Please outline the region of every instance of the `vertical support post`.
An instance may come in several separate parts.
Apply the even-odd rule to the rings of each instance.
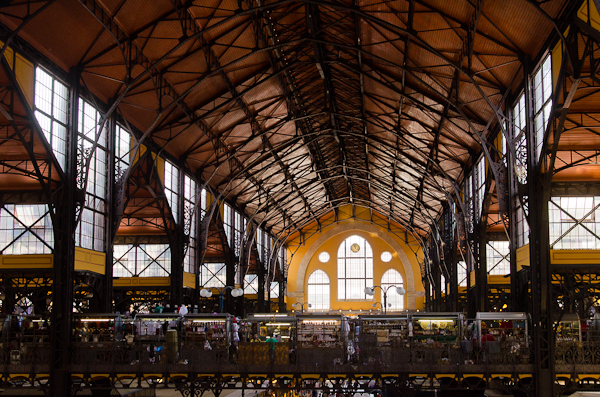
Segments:
[[[101,287],[102,291],[98,291],[102,294],[98,299],[100,307],[100,311],[109,313],[113,311],[112,299],[113,293],[113,238],[119,226],[113,222],[114,216],[114,200],[115,182],[116,124],[113,116],[107,122],[107,129],[108,133],[107,140],[108,157],[107,162],[107,190],[106,195],[108,202],[106,206],[105,223],[105,250],[106,254],[105,269],[105,275]]]
[[[458,242],[456,237],[457,233],[454,233],[454,238],[446,243],[450,245],[450,257],[451,265],[450,267],[451,271],[449,285],[450,283],[450,294],[451,300],[449,310],[452,312],[459,312],[458,303],[459,299],[458,276],[458,259],[457,250],[459,249]]]
[[[178,166],[178,174],[179,178],[178,188],[177,203],[179,211],[176,220],[174,237],[169,239],[171,251],[171,275],[170,279],[171,283],[170,287],[171,291],[171,304],[179,306],[183,303],[183,276],[184,246],[183,242],[184,234],[184,176],[183,167]]]
[[[2,306],[2,314],[12,314],[15,302],[15,293],[12,287],[12,276],[6,273],[2,275],[2,282],[4,290],[5,296]]]
[[[517,255],[516,256],[518,241],[517,216],[516,205],[519,199],[518,182],[515,173],[514,165],[517,159],[511,157],[512,150],[506,150],[506,156],[508,180],[507,186],[508,190],[508,215],[509,219],[510,250],[510,311],[524,311],[524,306],[519,299],[519,295],[520,283],[518,282]],[[516,134],[514,130],[514,123],[509,123],[510,127],[507,130],[511,140],[507,139],[507,145],[513,145],[513,139]],[[514,114],[512,109],[507,112],[509,121],[514,119]]]
[[[549,316],[551,301],[551,284],[549,268],[549,256],[550,250],[549,243],[548,204],[551,187],[543,185],[543,173],[537,174],[535,170],[537,161],[534,122],[534,116],[531,74],[528,72],[525,87],[525,101],[527,120],[527,129],[526,133],[528,158],[527,159],[529,203],[530,247],[531,280],[530,280],[532,304],[531,308],[535,372],[535,380],[536,394],[540,396],[554,396],[554,355],[552,326]],[[524,70],[529,71],[529,62],[527,58],[524,63]]]
[[[258,311],[263,313],[267,312],[266,308],[265,295],[265,288],[266,270],[262,260],[261,262],[257,257],[258,265],[257,273],[258,281],[258,288],[257,295]]]
[[[55,218],[57,222],[54,226],[55,242],[52,295],[53,303],[53,308],[51,316],[51,329],[52,363],[50,377],[50,394],[58,396],[70,395],[69,348],[72,326],[73,281],[76,220],[76,196],[82,197],[86,192],[77,191],[76,185],[78,144],[77,127],[80,71],[76,69],[71,70],[70,125],[68,132],[68,152],[65,172],[67,181],[55,203]]]
[[[484,228],[480,225],[478,228],[478,237],[476,243],[478,247],[477,251],[479,258],[478,275],[476,272],[477,280],[477,289],[479,296],[476,304],[477,306],[477,311],[484,312],[489,311],[488,287],[487,278],[488,273],[487,270],[487,260],[486,256],[487,242],[487,237]]]

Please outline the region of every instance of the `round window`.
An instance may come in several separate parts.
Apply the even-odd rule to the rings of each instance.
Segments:
[[[319,254],[319,258],[320,262],[325,263],[329,261],[330,257],[330,255],[326,252],[322,252]]]
[[[392,258],[392,254],[390,252],[386,251],[381,254],[381,260],[384,262],[389,262]]]

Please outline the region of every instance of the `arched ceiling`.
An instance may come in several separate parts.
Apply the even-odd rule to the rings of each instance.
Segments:
[[[364,206],[388,216],[411,231],[427,233],[432,222],[481,149],[479,136],[487,137],[502,116],[503,102],[523,81],[523,61],[535,58],[570,3],[564,0],[449,1],[445,0],[286,0],[55,0],[24,26],[18,34],[65,71],[80,70],[82,85],[138,130],[138,138],[159,147],[268,228],[275,234],[286,234],[347,203]],[[39,6],[35,2],[15,1],[4,4],[0,21],[13,30]]]

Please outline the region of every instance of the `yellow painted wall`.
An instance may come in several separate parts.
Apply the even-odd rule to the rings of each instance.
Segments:
[[[33,98],[35,74],[35,69],[33,63],[28,60],[20,54],[18,52],[15,59],[13,48],[8,47],[4,54],[8,64],[15,72],[16,79],[21,88],[30,107],[33,107]],[[0,49],[4,46],[4,42],[0,41]]]
[[[526,245],[517,249],[516,257],[517,263],[517,270],[520,271],[524,266],[527,267],[530,265],[530,255],[529,244]]]
[[[185,287],[195,289],[196,287],[195,280],[196,276],[192,273],[184,272],[183,275],[183,287]]]
[[[12,270],[31,269],[49,269],[53,268],[53,254],[40,254],[38,255],[0,255],[0,269]]]
[[[596,264],[600,263],[600,250],[551,250],[550,252],[552,264],[583,264],[581,265],[590,264]]]
[[[88,271],[104,275],[105,273],[106,254],[104,253],[77,247],[75,249],[75,262],[74,266],[75,270],[82,271]]]
[[[162,286],[161,287],[170,285],[170,277],[121,277],[113,279],[113,287],[135,287],[137,286],[146,287]]]
[[[415,255],[400,237],[388,232],[386,228],[360,219],[350,219],[351,209],[340,213],[341,223],[331,226],[308,238],[303,246],[297,250],[292,258],[288,274],[288,283],[287,287],[288,295],[287,304],[288,310],[292,310],[291,305],[296,302],[305,302],[306,283],[311,273],[318,269],[325,271],[329,277],[330,281],[331,310],[366,310],[373,309],[372,304],[381,300],[380,289],[376,290],[375,299],[368,301],[337,301],[337,254],[340,244],[347,238],[353,235],[358,235],[366,239],[372,247],[374,260],[374,284],[379,285],[383,274],[391,268],[397,269],[402,276],[407,293],[404,297],[404,307],[408,309],[424,309],[424,290],[421,278],[420,269]],[[407,259],[413,275],[412,279],[415,291],[408,291],[407,274],[399,255],[383,238],[390,238],[401,247],[403,257]],[[305,256],[309,260],[304,277],[302,281],[303,290],[297,290],[298,274]],[[383,262],[380,257],[383,251],[392,252],[392,260],[387,263]],[[318,258],[319,254],[326,250],[330,256],[328,263],[321,263]],[[411,240],[412,247],[421,257],[421,251],[416,242]],[[356,214],[357,218],[368,214],[357,209]],[[323,236],[332,235],[323,242],[316,242]],[[292,246],[299,242],[292,240],[288,243]],[[345,213],[348,219],[343,219]]]

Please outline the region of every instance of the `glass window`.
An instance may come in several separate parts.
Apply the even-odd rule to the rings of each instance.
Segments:
[[[600,231],[600,196],[593,197],[576,196],[572,197],[552,197],[549,203],[549,235],[551,248],[556,249],[600,249],[600,239],[598,235]]]
[[[69,96],[69,91],[67,87],[51,75],[39,67],[35,68],[35,81],[34,112],[40,126],[61,168],[65,170],[67,147],[67,135]]]
[[[330,257],[329,253],[324,251],[319,254],[319,261],[323,263],[327,263],[329,261]]]
[[[200,286],[205,288],[210,287],[226,287],[226,268],[225,263],[205,263],[201,266],[200,279]]]
[[[270,289],[270,298],[279,298],[279,282],[274,281],[269,284],[271,284]]]
[[[477,205],[476,208],[476,222],[478,223],[481,218],[485,193],[485,182],[486,176],[485,161],[485,157],[482,156],[479,160],[476,165],[475,174],[475,184]]]
[[[457,274],[458,286],[461,287],[467,287],[467,269],[466,262],[460,260],[457,264]]]
[[[233,209],[227,203],[223,203],[223,223],[225,233],[227,237],[227,240],[229,243],[230,248],[233,248],[234,233],[233,232],[234,228],[233,221],[234,223],[233,214]]]
[[[513,113],[513,126],[514,124],[513,134],[515,145],[515,152],[516,156],[515,163],[515,173],[519,181],[524,185],[527,181],[527,151],[526,128],[526,120],[525,97],[522,93],[514,106]]]
[[[441,278],[441,291],[443,294],[447,294],[447,285],[446,278],[442,273]]]
[[[234,228],[233,233],[233,244],[234,254],[238,257],[240,256],[242,243],[245,232],[246,221],[244,216],[238,211],[234,210],[233,213],[234,218],[233,227]]]
[[[388,311],[393,310],[403,310],[404,306],[404,296],[397,293],[396,287],[403,287],[403,280],[401,275],[396,269],[390,269],[383,274],[381,281],[381,290],[387,290],[387,299]],[[383,295],[383,291],[381,293],[381,302],[384,302]]]
[[[197,235],[196,230],[197,226],[196,222],[198,213],[195,209],[197,198],[197,184],[192,178],[187,175],[184,175],[184,233],[189,236],[189,242],[184,259],[184,271],[190,273],[195,273],[195,263],[197,243]]]
[[[466,227],[468,232],[473,233],[474,229],[474,208],[473,185],[473,175],[472,173],[467,176],[464,187],[465,201],[465,205],[467,212],[465,215],[465,221]]]
[[[307,284],[307,302],[310,306],[312,310],[330,310],[330,282],[329,278],[325,272],[321,270],[316,270],[309,276]]]
[[[255,241],[256,239],[256,247],[258,252],[259,258],[260,261],[263,262],[263,247],[264,249],[263,243],[263,239],[264,233],[262,229],[258,227],[256,234]]]
[[[388,251],[384,251],[381,255],[381,260],[386,263],[391,261],[392,257],[392,254]]]
[[[533,81],[533,88],[535,132],[536,160],[539,161],[539,157],[541,152],[544,136],[548,123],[552,106],[552,84],[551,61],[551,56],[547,56],[538,71],[534,74]]]
[[[89,168],[85,168],[87,163],[83,161],[78,162],[78,175],[87,175],[87,181],[84,207],[81,211],[81,219],[77,226],[75,239],[77,246],[98,251],[104,251],[105,241],[107,180],[108,156],[107,145],[107,128],[100,129],[102,116],[92,104],[80,98],[79,103],[78,128],[78,151],[84,156],[81,160],[90,158]],[[83,180],[79,180],[78,185],[83,189]],[[96,140],[98,144],[93,152],[91,152]]]
[[[526,195],[523,199],[523,207],[520,201],[517,201],[517,207],[516,211],[517,221],[517,246],[518,248],[528,244],[529,242],[529,227],[527,218],[528,212],[528,205],[527,201],[528,197]],[[550,202],[549,206],[550,208],[552,204]]]
[[[370,245],[364,238],[354,235],[343,241],[338,250],[338,300],[371,300],[372,298],[367,296],[364,291],[366,287],[373,285],[373,253]]]
[[[131,136],[129,132],[119,125],[116,126],[115,147],[115,180],[118,181],[124,174],[130,165],[131,145]]]
[[[287,270],[286,255],[287,251],[285,245],[282,245],[280,248],[279,259],[281,268],[285,270]]]
[[[509,241],[489,241],[486,248],[487,270],[488,274],[493,275],[505,275],[510,274],[510,258]]]
[[[53,229],[48,207],[46,204],[33,204],[21,205],[7,204],[2,208],[0,208],[0,255],[51,254],[53,249],[54,237]]]
[[[244,280],[244,294],[257,294],[258,292],[258,276],[254,274],[246,274]]]
[[[179,210],[178,206],[179,188],[179,169],[174,165],[168,161],[165,161],[165,194],[171,210],[175,222],[179,222]]]
[[[207,202],[207,193],[206,189],[202,189],[200,193],[200,207],[201,211],[200,216],[200,221],[204,220],[204,216],[206,213],[208,205]]]
[[[123,245],[113,245],[113,277],[169,277],[171,269],[171,254],[169,244],[147,244],[131,245],[133,244]]]

